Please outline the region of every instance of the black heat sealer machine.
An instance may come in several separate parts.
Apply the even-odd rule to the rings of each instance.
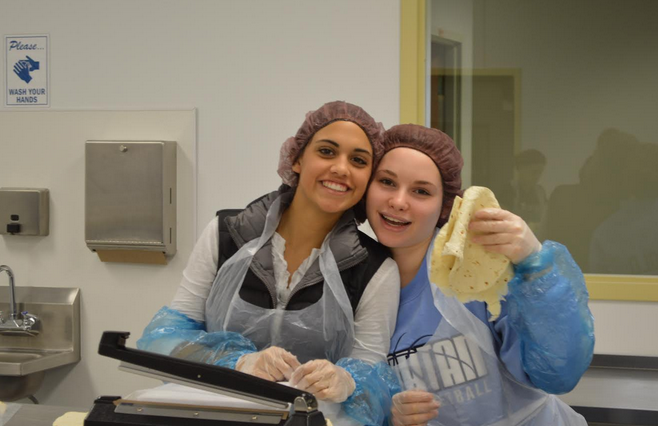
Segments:
[[[96,399],[84,422],[84,426],[114,426],[119,425],[142,426],[217,426],[259,424],[286,426],[323,426],[327,424],[323,415],[318,409],[318,402],[312,394],[227,368],[195,362],[126,347],[125,342],[131,333],[107,331],[103,333],[99,347],[99,354],[121,361],[120,370],[221,394],[261,404],[262,408],[243,408],[132,401],[115,396],[102,396]]]

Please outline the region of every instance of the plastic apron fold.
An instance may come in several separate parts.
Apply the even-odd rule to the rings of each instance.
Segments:
[[[314,359],[327,359],[333,362],[350,354],[354,343],[354,320],[351,306],[334,257],[329,246],[331,232],[325,239],[320,249],[319,266],[324,278],[322,297],[316,303],[302,310],[286,310],[279,307],[272,309],[258,307],[241,299],[239,295],[240,289],[255,254],[269,241],[276,230],[282,214],[281,196],[274,201],[268,211],[263,232],[259,238],[249,241],[221,266],[213,284],[206,305],[206,326],[208,332],[219,331],[229,331],[238,332],[253,342],[259,350],[272,346],[284,348],[296,356],[301,363]]]

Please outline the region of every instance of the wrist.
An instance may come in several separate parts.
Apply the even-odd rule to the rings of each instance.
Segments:
[[[514,265],[515,273],[524,275],[540,273],[549,266],[553,264],[553,250],[548,246],[539,243],[536,250],[531,253],[518,263]]]
[[[246,370],[249,366],[249,360],[251,357],[249,356],[254,354],[252,353],[245,353],[239,357],[235,365],[235,369],[236,371],[247,372]]]
[[[348,386],[348,390],[347,397],[351,396],[354,392],[356,389],[356,383],[354,379],[351,374],[348,373],[350,372],[345,371],[346,375],[347,375],[349,384]]]
[[[335,367],[341,371],[341,375],[345,378],[343,379],[346,384],[346,398],[348,398],[353,394],[356,389],[356,383],[351,373],[344,368],[336,365]]]

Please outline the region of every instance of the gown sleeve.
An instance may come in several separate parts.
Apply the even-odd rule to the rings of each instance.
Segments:
[[[509,325],[517,336],[523,370],[536,387],[552,394],[559,394],[568,392],[574,388],[589,365],[593,356],[594,340],[593,318],[588,307],[588,294],[583,274],[574,261],[566,247],[556,242],[546,241],[541,251],[530,256],[515,266],[515,275],[509,284],[509,291],[506,297]],[[514,343],[503,342],[503,346],[511,347]]]

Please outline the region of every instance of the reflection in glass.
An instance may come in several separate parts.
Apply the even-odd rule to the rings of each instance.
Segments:
[[[592,233],[589,255],[589,268],[600,273],[658,275],[658,195],[658,144],[639,143],[631,147],[623,160],[624,164],[618,177],[623,195],[615,211],[599,224]]]
[[[430,126],[441,130],[452,137],[458,147],[460,147],[460,115],[460,108],[461,92],[459,76],[457,72],[461,67],[461,44],[435,35],[432,39],[431,48],[431,66],[433,71],[430,80],[430,113]]]
[[[523,217],[540,239],[550,239],[565,244],[585,273],[658,275],[658,136],[658,122],[655,118],[658,93],[655,71],[658,67],[658,28],[652,20],[658,13],[658,1],[636,0],[631,3],[614,0],[555,0],[550,2],[501,0],[432,0],[429,5],[431,41],[432,72],[429,96],[429,123],[458,139],[466,163],[464,180],[467,185],[484,185],[494,190],[503,207]]]
[[[502,208],[509,210],[522,217],[540,240],[545,236],[545,219],[548,199],[544,188],[540,183],[546,164],[546,158],[538,149],[528,149],[521,152],[514,157],[514,177],[505,188],[498,192],[498,200]]]
[[[599,136],[595,150],[580,167],[578,183],[559,185],[552,192],[549,202],[548,221],[547,230],[549,237],[568,246],[579,266],[586,272],[604,272],[594,269],[590,262],[590,250],[593,235],[600,225],[621,208],[622,202],[630,196],[627,176],[629,154],[639,143],[635,136],[613,129],[607,129]]]

